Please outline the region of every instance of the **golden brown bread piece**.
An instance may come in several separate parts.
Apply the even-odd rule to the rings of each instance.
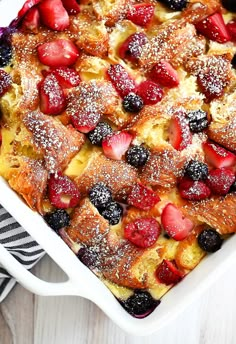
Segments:
[[[104,20],[105,20],[106,25],[111,26],[112,26],[120,19],[124,16],[125,16],[128,5],[131,1],[129,0],[112,0],[114,1],[106,0],[91,0],[92,5],[96,16],[99,21]]]
[[[185,19],[191,23],[195,24],[199,21],[203,20],[206,17],[220,10],[221,9],[221,5],[220,0],[210,0],[206,1],[202,0],[191,0],[186,8],[186,9],[183,10],[182,14]]]
[[[223,146],[232,151],[236,152],[236,117],[227,123],[223,124],[215,122],[212,122],[208,129],[207,133],[209,138]]]
[[[68,126],[66,127],[60,122],[54,118],[43,114],[38,111],[34,111],[26,114],[23,119],[23,123],[31,134],[32,142],[36,150],[43,154],[46,168],[50,173],[54,173],[58,171],[62,171],[66,167],[70,161],[80,149],[83,144],[85,139],[83,134],[82,134],[77,131],[72,127]]]

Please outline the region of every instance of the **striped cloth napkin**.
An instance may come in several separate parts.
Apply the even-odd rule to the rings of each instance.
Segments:
[[[16,221],[0,204],[0,243],[27,269],[31,269],[42,257],[45,253],[43,250]],[[10,276],[6,270],[0,264],[0,303],[5,298],[12,289],[16,283],[16,280]]]

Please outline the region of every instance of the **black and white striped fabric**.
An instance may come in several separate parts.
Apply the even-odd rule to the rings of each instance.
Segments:
[[[0,243],[23,265],[28,269],[30,269],[41,259],[44,254],[43,250],[16,221],[0,204]],[[16,282],[0,264],[0,303],[5,298],[14,286]]]

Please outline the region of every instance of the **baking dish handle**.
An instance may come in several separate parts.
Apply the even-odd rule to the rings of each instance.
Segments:
[[[32,292],[39,295],[46,296],[71,295],[83,296],[84,297],[83,293],[79,291],[78,285],[75,286],[69,278],[67,281],[58,283],[47,282],[42,280],[34,275],[20,264],[0,243],[0,262],[3,267],[8,271],[10,275],[14,277],[19,283]]]

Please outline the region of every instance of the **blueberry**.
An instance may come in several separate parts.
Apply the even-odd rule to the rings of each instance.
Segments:
[[[100,183],[95,184],[93,188],[89,191],[89,198],[93,205],[98,208],[100,207],[104,207],[109,203],[112,201],[112,195],[111,191],[104,183],[100,182]]]
[[[44,216],[44,219],[47,223],[54,231],[58,232],[59,230],[60,229],[69,225],[70,221],[70,217],[68,213],[63,209],[58,209],[52,213],[49,213]]]
[[[191,179],[195,181],[202,180],[206,179],[208,175],[208,168],[207,164],[201,162],[196,160],[191,160],[186,166],[184,172],[185,176],[187,176],[191,178]]]
[[[10,62],[12,58],[12,48],[10,42],[9,42],[3,38],[1,38],[0,41],[0,67],[4,67],[8,65]]]
[[[236,4],[235,0],[222,0],[222,5],[228,10],[232,12],[236,12]]]
[[[151,295],[147,291],[139,290],[135,290],[134,294],[124,301],[120,301],[120,302],[127,312],[133,316],[138,317],[144,317],[151,313],[160,303],[160,300],[157,300],[153,299]]]
[[[236,181],[231,185],[229,193],[230,192],[236,192]]]
[[[95,129],[89,132],[88,137],[90,141],[93,145],[97,145],[100,146],[102,145],[102,141],[105,137],[113,132],[112,129],[108,123],[104,122],[99,122]]]
[[[198,239],[198,243],[201,248],[205,251],[211,253],[215,252],[221,248],[223,241],[223,240],[220,235],[216,230],[212,229],[205,229],[199,234]]]
[[[188,1],[186,0],[162,0],[159,2],[161,2],[171,9],[173,10],[180,11],[184,9],[187,5]]]
[[[201,110],[195,110],[197,111],[192,111],[187,114],[187,118],[189,122],[189,126],[191,131],[195,133],[201,132],[202,131],[207,128],[209,124],[206,112]]]
[[[235,54],[231,62],[232,65],[235,69],[236,67],[236,54]]]
[[[126,154],[126,161],[131,165],[135,167],[139,167],[145,165],[150,155],[150,153],[148,149],[142,146],[131,146],[128,150]]]
[[[105,208],[101,208],[99,211],[102,216],[107,220],[108,220],[110,225],[114,225],[118,224],[123,214],[123,209],[121,205],[119,203],[115,202],[110,202],[112,203],[107,204]]]
[[[139,112],[143,107],[144,105],[144,103],[141,97],[138,95],[132,92],[130,93],[124,97],[123,102],[123,107],[125,111],[135,113]]]
[[[79,251],[77,255],[77,256],[81,262],[85,265],[90,268],[94,268],[95,267],[98,260],[98,258],[97,253],[92,250],[93,249],[82,247]]]

